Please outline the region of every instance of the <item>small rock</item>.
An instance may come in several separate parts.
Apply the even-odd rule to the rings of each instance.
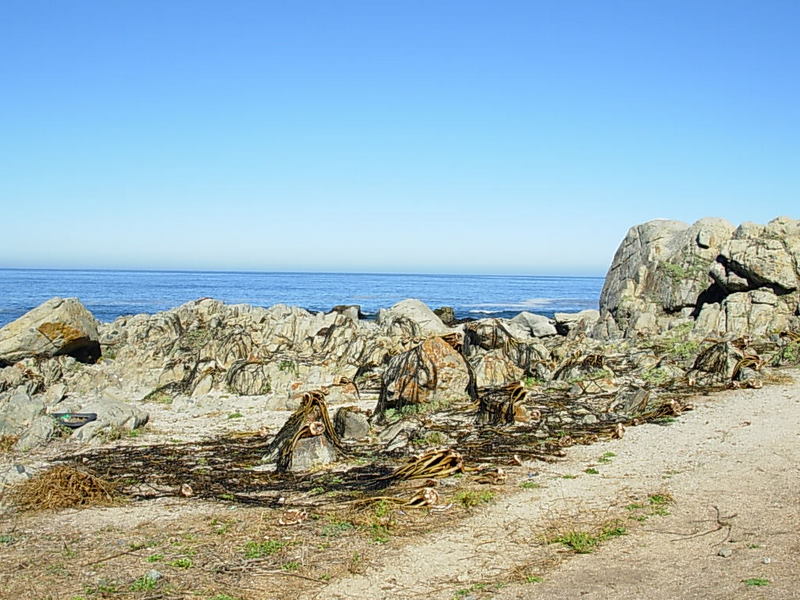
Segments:
[[[151,569],[146,575],[146,576],[149,580],[154,582],[159,580],[163,578],[163,574],[155,569]]]
[[[729,558],[733,554],[733,550],[729,548],[723,548],[718,551],[718,556],[725,558]]]
[[[762,564],[770,564],[771,562],[771,558],[767,557],[766,557],[762,559]]]
[[[366,438],[369,434],[370,428],[367,416],[353,407],[342,407],[337,412],[334,418],[334,427],[340,438],[358,440]]]

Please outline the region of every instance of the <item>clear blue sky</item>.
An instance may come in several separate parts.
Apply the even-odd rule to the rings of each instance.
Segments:
[[[781,214],[800,218],[800,2],[759,0],[581,1],[401,1],[1,0],[0,5],[0,267],[73,267],[577,274],[603,275],[627,227],[659,216],[691,222],[705,215],[761,223]]]

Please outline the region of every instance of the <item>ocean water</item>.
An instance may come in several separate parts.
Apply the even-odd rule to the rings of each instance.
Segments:
[[[602,277],[563,277],[484,275],[303,273],[75,270],[0,269],[0,326],[10,322],[51,297],[77,297],[100,321],[111,321],[118,316],[167,310],[197,298],[210,297],[229,303],[245,303],[265,307],[280,303],[299,306],[312,311],[328,311],[335,305],[358,304],[367,317],[406,298],[418,298],[433,308],[452,306],[458,318],[511,317],[524,310],[552,317],[554,312],[573,312],[597,307],[603,281]]]

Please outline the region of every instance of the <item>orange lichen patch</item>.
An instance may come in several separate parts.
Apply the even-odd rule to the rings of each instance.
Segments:
[[[55,322],[48,322],[40,325],[37,329],[40,333],[49,339],[52,340],[60,339],[66,342],[71,342],[86,337],[83,333],[77,329],[63,323]]]
[[[110,505],[114,503],[115,486],[111,483],[87,473],[68,466],[59,466],[47,470],[20,484],[11,490],[9,497],[12,503],[19,509],[28,511]]]

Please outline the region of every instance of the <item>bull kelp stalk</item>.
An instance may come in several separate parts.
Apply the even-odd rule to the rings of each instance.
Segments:
[[[332,424],[328,411],[324,392],[319,389],[303,393],[301,405],[290,417],[269,445],[266,455],[267,458],[277,455],[277,462],[276,467],[278,472],[286,472],[291,469],[293,454],[299,440],[309,437],[323,436],[342,454],[347,454]]]

